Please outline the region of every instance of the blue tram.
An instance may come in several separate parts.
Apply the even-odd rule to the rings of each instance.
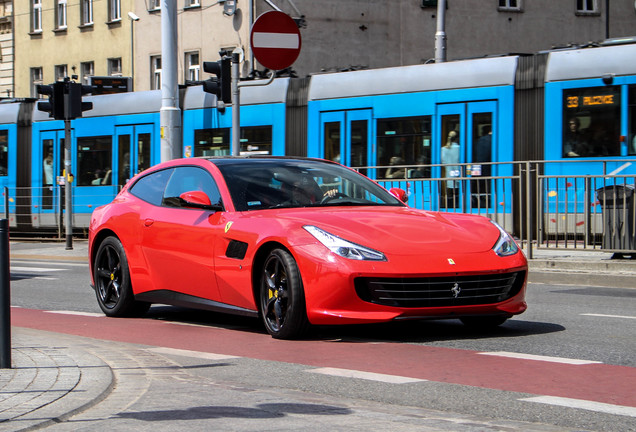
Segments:
[[[522,212],[519,202],[498,199],[514,188],[512,180],[520,161],[543,161],[541,175],[635,173],[636,166],[629,161],[636,158],[636,41],[607,41],[603,46],[557,50],[525,55],[506,55],[433,64],[312,75],[304,78],[277,78],[268,86],[243,86],[241,90],[241,153],[308,156],[331,159],[356,168],[385,185],[402,187],[411,193],[410,204],[420,208],[451,211],[476,211],[491,214],[500,206],[506,212]],[[151,91],[89,97],[94,108],[72,122],[72,156],[74,227],[86,228],[93,208],[110,201],[122,185],[134,174],[160,161],[160,91]],[[64,124],[37,110],[34,100],[0,102],[0,184],[9,188],[10,225],[22,231],[61,227]],[[232,105],[225,106],[199,86],[181,89],[183,157],[224,155],[230,153]],[[567,191],[576,203],[576,195],[590,192],[576,186]]]

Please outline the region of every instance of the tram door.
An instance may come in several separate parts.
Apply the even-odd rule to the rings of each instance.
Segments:
[[[494,124],[496,108],[496,102],[491,101],[438,105],[438,157],[441,164],[439,175],[444,179],[441,183],[440,192],[440,207],[450,209],[487,209],[492,205],[491,194],[493,190],[493,180],[488,178],[496,174],[489,163],[496,160],[496,147],[497,143],[496,134],[497,129]]]
[[[41,206],[42,210],[59,210],[63,204],[64,200],[61,194],[62,190],[58,184],[58,179],[63,175],[64,165],[64,142],[65,130],[50,130],[41,133],[42,155],[41,163],[42,165],[40,173],[41,181],[41,195]],[[36,190],[34,190],[34,197],[38,195]],[[56,221],[48,221],[49,225]]]
[[[351,167],[358,168],[360,172],[366,175],[370,174],[368,168],[360,168],[372,165],[372,150],[370,144],[370,138],[372,134],[371,110],[367,109],[321,113],[321,141],[323,148],[322,154],[325,159],[332,160]]]
[[[118,126],[116,129],[116,144],[117,146],[115,166],[117,167],[116,173],[117,185],[121,188],[131,178],[138,173],[152,166],[151,154],[152,132],[152,125],[132,125],[130,126]]]

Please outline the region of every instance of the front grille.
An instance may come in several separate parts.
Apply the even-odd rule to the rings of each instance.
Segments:
[[[521,272],[447,277],[389,278],[374,278],[364,277],[356,278],[354,283],[357,294],[364,301],[382,305],[409,308],[456,306],[491,304],[497,303],[510,298],[519,293],[523,285],[525,277],[525,270]]]

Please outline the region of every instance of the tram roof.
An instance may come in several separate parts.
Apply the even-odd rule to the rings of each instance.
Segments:
[[[418,92],[446,89],[455,89],[509,85],[513,85],[515,81],[515,73],[518,56],[505,56],[456,61],[441,63],[395,67],[313,75],[311,81],[309,93],[309,100],[315,100],[373,95]]]
[[[83,112],[82,117],[97,117],[113,115],[133,114],[152,113],[159,112],[161,105],[161,90],[151,90],[153,91],[132,92],[91,96],[84,97],[82,101],[88,101],[93,103],[93,109]],[[52,120],[47,112],[38,111],[36,102],[33,112],[33,121],[41,121]]]
[[[550,52],[548,59],[545,78],[546,82],[591,78],[599,78],[609,74],[617,76],[636,74],[636,44],[623,45],[607,46],[591,48],[572,49]]]
[[[240,99],[241,105],[253,105],[275,103],[284,103],[286,99],[289,82],[289,78],[277,78],[270,84],[266,86],[242,86],[240,90]],[[203,91],[203,87],[200,85],[188,87],[184,99],[183,106],[185,110],[215,107],[217,99],[215,95]],[[255,83],[259,81],[245,81],[245,83]]]

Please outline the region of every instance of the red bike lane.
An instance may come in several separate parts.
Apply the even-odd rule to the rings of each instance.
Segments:
[[[243,357],[262,360],[292,363],[321,368],[328,367],[390,375],[499,390],[575,399],[636,408],[636,368],[598,363],[586,364],[571,364],[504,357],[496,355],[482,355],[477,351],[390,342],[356,342],[321,340],[306,340],[288,341],[272,339],[268,334],[212,327],[183,325],[159,320],[113,318],[55,313],[33,309],[12,308],[12,325],[15,326],[106,340]]]

